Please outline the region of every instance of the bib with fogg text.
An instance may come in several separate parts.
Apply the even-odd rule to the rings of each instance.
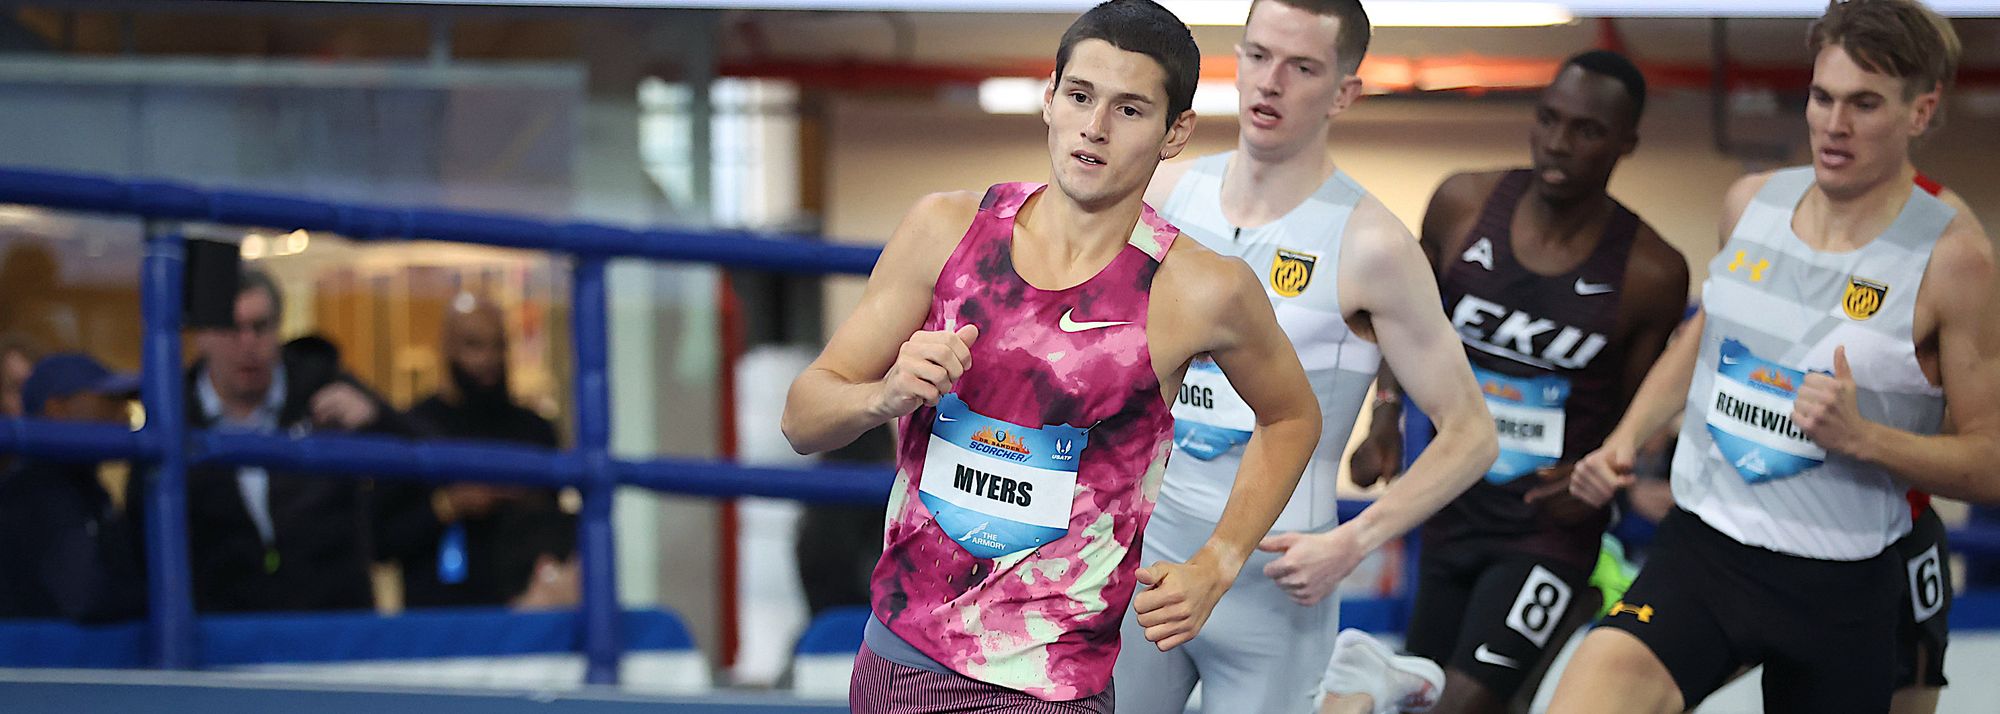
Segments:
[[[1790,477],[1823,464],[1826,454],[1790,418],[1804,373],[1755,357],[1745,345],[1733,339],[1725,339],[1720,348],[1719,363],[1709,399],[1707,427],[1719,451],[1747,482],[1754,483]]]
[[[1531,378],[1511,377],[1482,369],[1475,365],[1473,369],[1495,424],[1500,450],[1498,458],[1484,477],[1488,482],[1499,485],[1557,463],[1563,453],[1566,431],[1566,403],[1571,391],[1570,381],[1562,376],[1548,375]]]
[[[945,534],[974,556],[990,559],[1035,548],[1066,535],[1074,501],[1079,459],[1087,444],[1087,429],[1056,425],[1028,428],[976,414],[955,394],[947,394],[937,406],[918,495]]]
[[[1174,443],[1177,448],[1200,460],[1208,462],[1249,441],[1256,424],[1255,414],[1236,392],[1220,369],[1211,358],[1202,355],[1190,363],[1172,409],[1174,420]]]

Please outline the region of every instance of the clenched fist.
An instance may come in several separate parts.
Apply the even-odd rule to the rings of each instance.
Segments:
[[[896,359],[881,382],[882,389],[878,398],[877,411],[889,418],[904,416],[921,406],[935,406],[944,394],[949,393],[956,382],[972,364],[970,349],[978,337],[978,327],[966,324],[955,331],[920,331],[915,333],[901,346]]]

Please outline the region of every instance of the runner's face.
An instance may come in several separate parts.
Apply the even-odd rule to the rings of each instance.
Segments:
[[[1247,21],[1243,40],[1237,47],[1236,87],[1239,95],[1239,128],[1243,140],[1255,149],[1288,153],[1323,147],[1328,122],[1346,106],[1341,90],[1346,80],[1340,73],[1335,57],[1340,20],[1308,11],[1280,2],[1260,2]]]
[[[1632,126],[1632,100],[1621,83],[1613,78],[1570,65],[1540,94],[1531,135],[1531,152],[1536,189],[1541,196],[1556,202],[1567,202],[1602,194],[1618,162],[1636,147],[1636,136]]]
[[[1076,43],[1061,76],[1054,77],[1045,95],[1043,115],[1049,129],[1048,140],[1054,179],[1059,188],[1074,201],[1088,207],[1111,205],[1140,192],[1148,184],[1159,162],[1176,155],[1184,147],[1194,119],[1190,111],[1170,127],[1166,120],[1165,70],[1149,56],[1116,48],[1107,42],[1093,39]]]
[[[1842,46],[1832,45],[1823,48],[1816,59],[1807,112],[1816,181],[1823,191],[1838,197],[1856,195],[1899,175],[1908,158],[1910,142],[1925,131],[1939,99],[1937,90],[1906,100],[1903,79],[1862,68]]]

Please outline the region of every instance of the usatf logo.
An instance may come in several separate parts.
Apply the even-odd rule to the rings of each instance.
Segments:
[[[1608,612],[1606,617],[1612,617],[1622,614],[1630,613],[1636,616],[1640,622],[1649,624],[1655,610],[1649,605],[1632,606],[1621,600],[1614,604]]]
[[[1764,277],[1765,272],[1770,266],[1770,262],[1765,259],[1759,259],[1753,264],[1748,264],[1751,282],[1760,282]],[[1746,266],[1748,255],[1746,250],[1738,250],[1727,267],[1728,272],[1735,273]]]
[[[1027,460],[1032,454],[1021,436],[1002,430],[996,430],[984,427],[972,436],[970,447],[975,451],[1019,462]]]
[[[1309,285],[1317,259],[1315,255],[1278,248],[1271,270],[1270,285],[1282,297],[1296,297]]]
[[[1886,297],[1888,285],[1856,277],[1851,277],[1842,300],[1842,307],[1847,317],[1857,321],[1869,319],[1880,309]]]
[[[1059,461],[1066,461],[1074,459],[1074,440],[1057,440],[1054,442],[1055,452],[1051,455],[1051,459]]]

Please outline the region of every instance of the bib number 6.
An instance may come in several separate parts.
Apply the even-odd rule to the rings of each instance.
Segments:
[[[1944,584],[1940,555],[1937,547],[1934,543],[1930,548],[1907,562],[1913,618],[1915,622],[1923,623],[1936,614],[1942,607],[1944,599]]]

